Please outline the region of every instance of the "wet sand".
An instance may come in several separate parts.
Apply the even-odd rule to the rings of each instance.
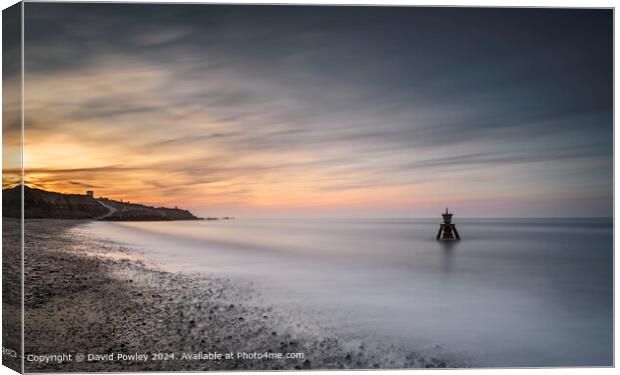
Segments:
[[[206,370],[316,369],[442,367],[462,367],[465,363],[449,356],[410,351],[353,337],[339,337],[334,330],[295,318],[291,315],[260,303],[260,293],[250,285],[243,285],[221,277],[164,272],[134,250],[114,242],[90,237],[75,229],[84,222],[66,220],[27,220],[25,260],[26,274],[26,322],[25,331],[26,371],[81,371]],[[71,359],[64,359],[60,363],[28,360],[28,355],[50,355],[72,354]],[[233,353],[233,359],[207,359],[204,354],[215,352],[222,354]],[[272,357],[259,359],[238,358],[238,353],[260,353]],[[295,358],[273,358],[278,353],[303,353]],[[129,356],[137,354],[141,356],[119,360],[118,355]],[[102,356],[89,362],[88,354]],[[17,221],[5,222],[5,226],[18,225]],[[84,361],[77,361],[78,354],[84,354]]]

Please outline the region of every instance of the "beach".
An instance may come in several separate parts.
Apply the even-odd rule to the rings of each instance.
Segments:
[[[365,341],[350,335],[341,335],[327,327],[289,315],[286,311],[266,305],[260,298],[260,291],[251,285],[214,274],[179,272],[170,272],[135,249],[108,239],[93,236],[79,229],[90,224],[86,220],[25,220],[26,248],[25,253],[26,291],[25,300],[26,314],[25,336],[26,372],[68,371],[218,370],[231,369],[247,370],[274,369],[445,367],[463,367],[467,362],[445,355],[412,351],[399,347]],[[5,234],[14,232],[19,221],[4,220]],[[223,358],[226,353],[235,354],[230,358]]]
[[[322,369],[460,367],[605,366],[612,364],[612,228],[610,219],[459,220],[458,225],[463,241],[439,242],[434,240],[437,221],[408,219],[336,220],[255,220],[118,223],[74,220],[34,219],[25,221],[25,319],[25,370],[30,372],[83,371]],[[5,244],[18,242],[19,220],[4,219]],[[5,251],[5,257],[19,257],[19,251]],[[19,313],[19,304],[8,307]]]
[[[409,367],[405,358],[413,352],[424,367],[431,358],[438,358],[437,365],[487,367],[601,366],[612,365],[613,350],[613,226],[610,218],[522,219],[455,219],[462,241],[439,241],[435,239],[440,220],[400,218],[240,218],[228,221],[127,222],[90,222],[70,229],[71,236],[95,238],[121,244],[171,274],[222,280],[246,291],[230,298],[231,303],[243,301],[261,309],[270,308],[281,317],[282,324],[305,327],[297,337],[334,337],[342,347],[357,349],[361,341],[365,346],[364,354],[376,358],[350,367]],[[338,367],[339,362],[310,360],[317,367]]]
[[[2,269],[3,273],[2,304],[3,317],[2,324],[2,334],[3,348],[8,349],[3,354],[3,364],[17,371],[21,370],[21,362],[18,356],[22,346],[21,337],[22,299],[21,286],[21,278],[17,277],[21,272],[22,259],[21,258],[21,247],[20,224],[17,219],[3,218],[2,257],[3,255]]]

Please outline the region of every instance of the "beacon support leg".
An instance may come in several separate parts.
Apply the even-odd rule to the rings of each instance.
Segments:
[[[452,230],[453,230],[455,235],[458,240],[460,240],[460,236],[455,226],[455,224],[451,224]]]

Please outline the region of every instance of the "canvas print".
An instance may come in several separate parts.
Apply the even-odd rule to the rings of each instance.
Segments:
[[[3,364],[21,372],[79,372],[537,367],[613,367],[613,9],[244,5],[24,2],[3,11]]]

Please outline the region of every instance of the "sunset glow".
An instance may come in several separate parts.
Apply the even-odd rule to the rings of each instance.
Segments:
[[[531,32],[496,36],[475,34],[486,10],[461,16],[458,32],[450,27],[451,16],[438,26],[423,20],[433,16],[431,9],[360,11],[361,25],[333,11],[320,29],[313,23],[325,16],[318,9],[308,14],[293,7],[275,23],[259,11],[250,23],[241,7],[207,11],[182,6],[183,15],[169,15],[164,5],[133,13],[140,6],[129,6],[115,16],[89,8],[87,17],[80,5],[67,6],[77,15],[71,27],[62,27],[64,14],[46,4],[27,3],[26,33],[25,182],[32,187],[75,194],[94,189],[97,196],[192,209],[199,215],[292,216],[436,216],[447,204],[463,216],[611,216],[612,127],[610,85],[592,72],[611,69],[611,58],[595,48],[590,40],[600,41],[606,30],[594,27],[580,40],[570,38],[580,30],[578,22],[556,32],[534,23]],[[467,41],[471,34],[480,38],[477,46],[465,51],[452,48],[451,43]],[[433,48],[415,36],[436,29]],[[558,48],[541,58],[536,39]],[[571,90],[564,89],[566,71],[573,77]],[[19,144],[5,147],[5,157],[18,151]],[[537,69],[518,63],[538,58]],[[506,41],[525,45],[517,54]],[[569,45],[585,52],[576,55],[565,49]],[[586,99],[593,92],[601,93],[597,102]],[[506,21],[506,33],[520,25]],[[592,64],[583,71],[584,58]],[[504,18],[499,10],[494,20]]]

